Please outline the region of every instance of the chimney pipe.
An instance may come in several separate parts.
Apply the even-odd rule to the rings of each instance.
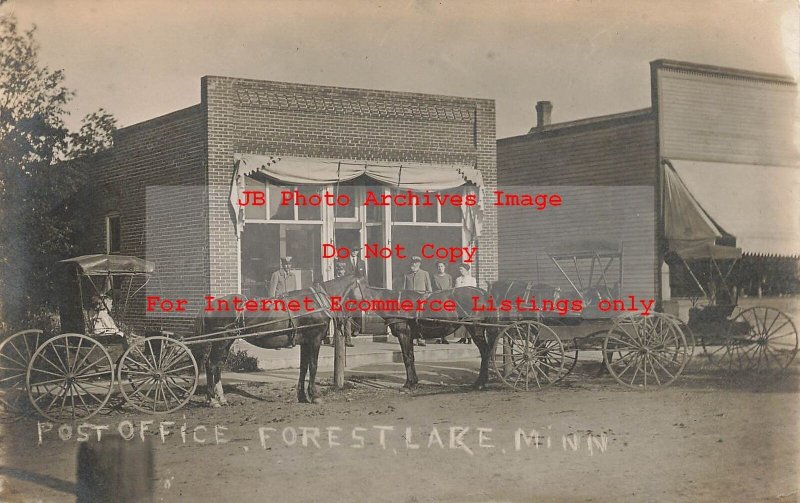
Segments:
[[[536,105],[537,119],[537,123],[536,128],[540,129],[551,124],[551,114],[553,106],[550,101],[538,101]]]

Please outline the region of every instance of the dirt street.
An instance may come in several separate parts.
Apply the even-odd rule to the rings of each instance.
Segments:
[[[133,420],[137,443],[143,418],[156,421],[146,429],[156,447],[156,501],[397,501],[402,502],[529,501],[798,501],[798,366],[783,380],[767,383],[753,376],[731,379],[690,367],[674,387],[650,393],[624,389],[608,377],[595,377],[596,363],[581,363],[566,385],[535,393],[513,393],[496,384],[487,392],[468,391],[468,384],[474,379],[476,361],[418,365],[423,387],[412,395],[398,393],[402,365],[354,371],[347,392],[333,392],[328,376],[321,379],[325,402],[320,405],[295,404],[294,385],[290,381],[233,384],[227,387],[232,405],[219,409],[202,408],[200,398],[183,412],[152,418],[120,411],[92,418],[92,424],[108,424],[113,432],[123,420]],[[37,446],[37,421],[6,424],[3,431],[2,501],[74,501],[76,440],[60,440],[55,426]],[[170,432],[161,440],[158,421],[174,421],[164,430]],[[185,420],[187,436],[183,440],[180,430]]]

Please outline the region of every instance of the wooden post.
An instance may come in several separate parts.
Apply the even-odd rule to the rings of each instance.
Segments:
[[[343,331],[334,329],[334,333],[334,388],[340,390],[344,388],[344,382],[345,378],[344,374],[345,360],[345,351],[346,351]],[[348,319],[344,318],[343,323],[349,323]],[[334,327],[336,327],[336,323],[334,323]]]
[[[152,503],[154,488],[154,459],[151,438],[146,438],[144,442],[137,437],[127,441],[119,436],[105,436],[99,441],[89,441],[81,444],[77,455],[77,482],[76,487],[77,503],[99,503],[103,502],[138,503]]]

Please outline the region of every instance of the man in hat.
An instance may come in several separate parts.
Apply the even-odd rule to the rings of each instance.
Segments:
[[[358,246],[353,246],[350,250],[350,258],[338,261],[337,264],[342,264],[344,268],[344,274],[350,274],[362,277],[366,277],[366,263],[361,257],[361,248]]]
[[[355,336],[354,331],[354,321],[351,316],[346,314],[344,318],[343,328],[343,332],[345,339],[345,345],[348,347],[353,347],[355,346],[352,341],[352,337]],[[335,277],[338,278],[348,274],[346,266],[347,262],[343,260],[335,262]],[[322,343],[326,344],[332,344],[330,337],[326,336]]]
[[[421,268],[422,259],[418,256],[413,256],[411,261],[410,272],[404,275],[404,280],[403,289],[424,292],[432,292],[432,285],[429,273]],[[426,346],[425,340],[421,337],[418,341],[418,346]]]
[[[460,276],[455,279],[455,288],[464,287],[477,287],[476,279],[471,274],[471,269],[469,264],[461,263],[458,268]],[[465,326],[461,326],[454,334],[462,337],[457,341],[458,343],[471,344],[472,340]]]
[[[446,272],[447,263],[441,261],[436,261],[437,272],[432,277],[432,285],[434,291],[438,291],[449,290],[453,288],[453,279],[451,275]],[[443,344],[448,344],[447,335],[444,335],[435,342]]]
[[[280,259],[281,268],[273,273],[269,283],[268,296],[272,298],[283,295],[287,292],[299,289],[298,288],[297,280],[292,268],[292,257],[287,256]]]

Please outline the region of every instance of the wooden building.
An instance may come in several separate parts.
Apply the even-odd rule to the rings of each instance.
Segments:
[[[574,242],[617,247],[622,251],[624,288],[618,293],[669,299],[669,282],[664,260],[666,252],[707,244],[734,245],[750,255],[800,256],[800,159],[798,155],[797,108],[797,86],[790,77],[678,61],[658,60],[651,62],[651,108],[556,124],[550,122],[552,103],[537,103],[537,125],[526,134],[498,140],[498,188],[511,191],[562,192],[563,207],[539,214],[509,209],[498,213],[499,278],[529,278],[569,289],[569,285],[547,255]]]

